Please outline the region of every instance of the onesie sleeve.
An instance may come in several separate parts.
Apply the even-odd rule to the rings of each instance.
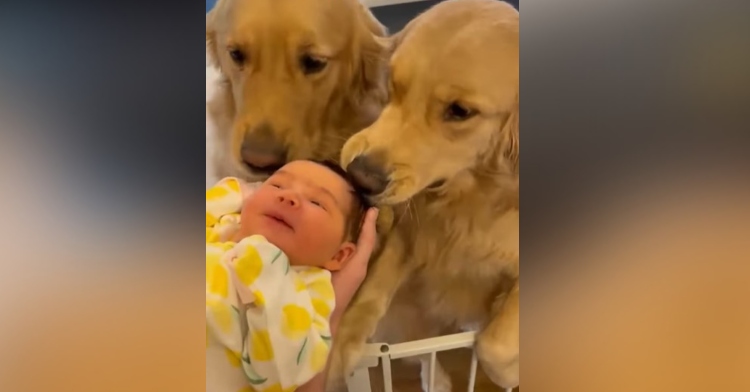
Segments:
[[[286,255],[277,247],[267,241],[261,236],[251,236],[240,241],[236,247],[236,256],[230,263],[239,301],[245,315],[247,326],[242,351],[242,364],[246,374],[251,374],[273,384],[278,383],[282,390],[293,390],[302,385],[324,370],[330,349],[331,341],[329,319],[335,304],[330,272],[319,268],[292,269]]]
[[[235,232],[239,230],[240,214],[243,200],[240,181],[236,178],[228,177],[223,179],[206,191],[206,242],[210,243],[228,241]]]

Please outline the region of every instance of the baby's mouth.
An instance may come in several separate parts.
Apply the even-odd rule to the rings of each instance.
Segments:
[[[284,218],[277,214],[271,213],[267,214],[265,214],[266,217],[276,222],[285,226],[291,230],[294,231],[294,229]]]

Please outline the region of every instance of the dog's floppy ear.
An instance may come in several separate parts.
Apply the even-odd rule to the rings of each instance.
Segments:
[[[207,61],[207,65],[212,65],[218,68],[219,66],[218,52],[216,38],[216,27],[218,10],[223,2],[222,0],[219,0],[211,10],[206,15],[206,39]]]
[[[388,51],[389,43],[387,36],[387,28],[379,22],[365,5],[360,4],[358,10],[359,18],[362,31],[360,47],[361,48],[359,69],[358,71],[359,99],[364,100],[368,98],[372,98],[381,103],[385,103],[387,99],[387,89],[386,84],[388,60],[390,52]]]
[[[507,120],[503,125],[501,131],[501,140],[502,156],[509,165],[512,173],[517,176],[519,173],[519,155],[520,151],[519,140],[519,98],[517,94],[515,101]]]
[[[395,51],[401,44],[404,39],[414,27],[416,24],[420,23],[422,18],[424,14],[420,14],[407,23],[399,32],[394,34],[390,36],[387,40],[388,41],[386,45],[389,55],[393,54]]]
[[[375,17],[367,6],[361,3],[359,5],[359,13],[364,22],[371,34],[377,37],[388,37],[388,29],[381,23]]]

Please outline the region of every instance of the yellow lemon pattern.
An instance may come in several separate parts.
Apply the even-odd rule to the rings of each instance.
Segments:
[[[220,251],[207,244],[206,261],[206,291],[222,298],[228,298],[229,276],[227,269],[220,263]]]
[[[233,367],[240,368],[241,366],[241,361],[239,353],[232,352],[231,350],[225,348],[225,355],[226,353],[228,363]]]
[[[308,335],[312,322],[312,318],[308,310],[298,305],[291,304],[283,307],[282,312],[283,316],[281,326],[281,331],[284,336],[292,340],[303,338]]]
[[[295,384],[290,387],[286,388],[282,388],[280,384],[276,383],[264,389],[255,389],[249,386],[244,387],[236,392],[292,392],[296,391],[297,387]]]
[[[260,330],[256,331],[250,331],[250,344],[249,342],[250,356],[251,360],[256,361],[274,361],[274,353],[270,338],[268,331]]]
[[[326,301],[319,298],[313,298],[312,301],[313,308],[317,314],[327,319],[330,317],[331,311],[330,307]]]
[[[295,286],[295,290],[299,292],[302,291],[307,290],[307,287],[304,281],[300,278],[295,276],[294,280]]]
[[[239,191],[240,187],[238,179],[229,177],[224,179],[206,191],[206,242],[225,241],[232,237],[239,229],[240,215],[243,197]]]
[[[329,280],[323,278],[319,278],[313,280],[307,284],[308,289],[316,295],[324,300],[329,301],[333,300],[335,297],[333,287]]]
[[[239,257],[235,265],[235,271],[241,283],[247,286],[251,286],[260,274],[263,268],[263,263],[260,256],[256,250],[251,247],[248,247],[243,255]]]
[[[330,334],[329,317],[336,304],[329,272],[318,268],[289,266],[289,260],[278,248],[260,236],[253,236],[234,242],[229,241],[239,229],[243,195],[239,180],[227,177],[206,192],[206,342],[207,385],[211,390],[233,392],[291,392],[307,382],[324,368],[330,348]]]
[[[310,365],[313,370],[317,372],[324,370],[327,360],[328,355],[330,350],[329,346],[325,341],[319,340],[314,345],[312,349],[310,361]]]

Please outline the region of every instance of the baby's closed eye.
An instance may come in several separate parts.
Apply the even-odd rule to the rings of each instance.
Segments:
[[[316,206],[325,210],[326,210],[326,208],[324,204],[317,200],[313,199],[311,199],[310,202],[311,203]]]

